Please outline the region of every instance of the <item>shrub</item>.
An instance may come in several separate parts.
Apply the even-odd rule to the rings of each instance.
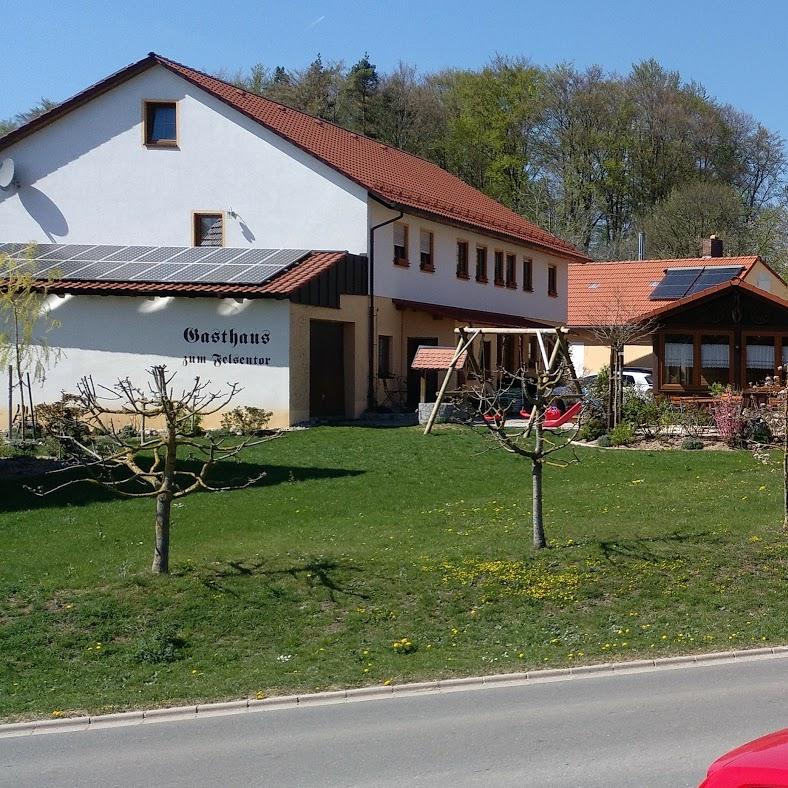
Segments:
[[[699,438],[706,434],[709,428],[714,426],[714,420],[710,411],[706,408],[695,405],[687,405],[681,404],[678,409],[678,417],[676,422],[684,431],[687,436],[693,438]]]
[[[671,407],[668,401],[654,398],[652,394],[648,392],[641,393],[629,387],[625,389],[622,413],[622,421],[632,425],[634,432],[641,432],[646,438],[657,438],[667,425],[671,423]]]
[[[748,417],[744,415],[744,423],[742,433],[744,440],[757,444],[764,445],[772,444],[774,438],[772,430],[768,422],[759,414]]]
[[[592,416],[586,420],[582,424],[578,432],[578,439],[585,441],[593,441],[605,434],[605,426],[603,420],[595,416]]]
[[[611,444],[614,446],[627,446],[634,442],[635,436],[634,428],[630,422],[622,421],[612,429],[609,435]]]
[[[136,661],[142,663],[156,664],[173,662],[179,658],[178,649],[184,645],[184,641],[176,635],[172,629],[164,627],[154,631],[139,641],[138,647],[135,656]]]
[[[606,448],[611,446],[611,439],[608,434],[604,434],[598,438],[596,442],[597,446]]]
[[[742,404],[741,397],[734,395],[730,392],[726,392],[714,400],[711,406],[711,414],[722,440],[731,447],[741,447],[744,442],[744,431],[745,421],[742,415]]]
[[[697,438],[691,437],[685,437],[681,444],[681,448],[685,450],[701,450],[705,447],[703,441]]]
[[[249,406],[241,406],[223,414],[221,424],[223,429],[233,434],[248,435],[253,435],[265,430],[273,413],[260,408]]]
[[[84,411],[75,395],[63,394],[59,401],[37,405],[35,409],[36,417],[38,423],[46,434],[53,435],[65,435],[80,440],[84,438],[89,432],[87,425],[83,421]]]

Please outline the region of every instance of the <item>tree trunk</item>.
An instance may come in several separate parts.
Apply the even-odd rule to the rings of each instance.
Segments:
[[[169,568],[170,517],[172,497],[171,490],[163,490],[156,499],[155,543],[152,572],[158,574],[169,574]]]
[[[177,425],[174,418],[166,413],[168,434],[167,451],[164,467],[162,484],[159,494],[156,499],[155,542],[152,572],[158,574],[169,574],[169,547],[171,508],[175,487],[176,464],[177,458]]]
[[[609,356],[608,375],[608,386],[606,408],[606,426],[608,431],[612,429],[615,425],[615,368],[616,356],[614,347],[611,343]]]
[[[542,488],[543,470],[543,464],[541,455],[542,445],[542,429],[538,420],[535,429],[536,439],[532,464],[532,495],[533,547],[539,550],[546,547],[543,518],[543,492]]]

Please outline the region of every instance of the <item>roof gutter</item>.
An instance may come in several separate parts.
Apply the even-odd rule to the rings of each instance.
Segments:
[[[368,275],[369,293],[368,318],[368,375],[367,410],[372,411],[376,405],[375,386],[375,306],[374,302],[375,294],[374,280],[375,264],[375,231],[399,220],[404,216],[404,211],[389,204],[380,199],[370,192],[369,197],[388,209],[399,211],[398,215],[373,226],[369,230],[369,271]]]

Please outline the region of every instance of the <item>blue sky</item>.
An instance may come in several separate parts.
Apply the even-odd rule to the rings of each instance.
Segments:
[[[711,94],[748,112],[788,138],[788,103],[784,84],[788,71],[788,4],[780,0],[652,0],[539,0],[492,0],[486,3],[467,0],[401,0],[397,2],[321,0],[315,2],[254,0],[171,0],[164,2],[133,0],[3,0],[0,13],[5,42],[0,119],[26,109],[43,97],[60,101],[152,50],[207,71],[245,69],[256,62],[302,68],[320,51],[324,60],[343,59],[351,64],[367,50],[380,70],[388,70],[401,59],[428,71],[447,66],[479,67],[497,53],[526,56],[542,66],[570,60],[580,67],[597,63],[609,71],[626,72],[632,63],[650,57],[704,85]]]

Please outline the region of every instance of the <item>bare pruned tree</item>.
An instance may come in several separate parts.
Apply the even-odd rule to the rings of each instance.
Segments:
[[[554,348],[548,369],[527,372],[525,368],[512,371],[502,369],[493,377],[476,368],[469,374],[465,387],[454,395],[453,400],[466,424],[476,429],[482,424],[493,446],[530,462],[532,482],[532,518],[533,546],[538,549],[546,547],[543,512],[543,471],[545,464],[564,468],[578,461],[577,456],[556,458],[555,453],[570,446],[577,434],[577,427],[554,429],[545,426],[560,420],[551,408],[567,397],[579,396],[579,388],[576,394],[567,393],[571,386],[566,386],[567,378],[573,375],[568,357],[560,358]]]
[[[605,307],[599,310],[597,320],[585,329],[595,340],[609,348],[609,376],[606,409],[607,428],[611,429],[617,425],[621,419],[623,404],[623,384],[624,350],[625,346],[635,344],[649,336],[658,326],[657,320],[646,318],[630,303],[625,299],[619,287],[612,291]]]
[[[55,434],[67,446],[76,463],[86,473],[47,489],[39,488],[36,492],[46,495],[81,482],[94,483],[126,498],[156,498],[155,539],[152,573],[163,574],[169,573],[170,522],[172,501],[198,491],[217,492],[244,488],[254,484],[264,476],[263,472],[233,484],[215,485],[209,479],[211,471],[218,462],[236,457],[245,449],[277,437],[282,433],[275,431],[261,437],[219,437],[208,434],[202,438],[191,437],[193,420],[219,413],[242,391],[236,383],[219,390],[210,390],[210,382],[195,378],[192,386],[176,392],[172,384],[176,373],[168,374],[166,366],[155,366],[148,370],[151,378],[145,391],[126,378],[109,387],[95,385],[90,377],[82,378],[77,387],[77,401],[81,409],[81,417],[89,430],[89,437],[77,437],[73,434]],[[200,461],[199,471],[178,466],[178,453],[183,448]],[[140,436],[118,427],[116,420],[141,424]],[[163,431],[146,436],[145,424],[163,422]]]

